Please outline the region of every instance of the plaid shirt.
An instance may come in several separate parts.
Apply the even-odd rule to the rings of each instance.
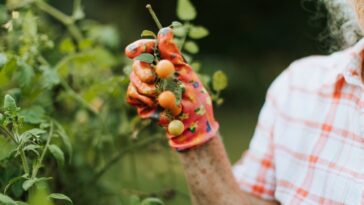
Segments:
[[[364,204],[364,85],[361,80],[362,56],[364,48],[364,38],[352,48],[326,56],[314,56],[299,60],[290,65],[273,83],[268,91],[266,101],[261,111],[257,127],[249,149],[235,166],[233,172],[242,189],[263,199],[276,200],[283,204]]]

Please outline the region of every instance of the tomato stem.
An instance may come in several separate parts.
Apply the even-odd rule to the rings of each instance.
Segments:
[[[158,29],[162,29],[163,27],[158,18],[156,15],[156,14],[153,9],[151,5],[149,4],[147,4],[146,7],[148,10],[153,19],[156,24],[158,28]]]

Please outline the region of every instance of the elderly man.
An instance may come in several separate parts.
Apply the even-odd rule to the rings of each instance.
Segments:
[[[178,74],[177,78],[181,81],[185,88],[182,101],[182,114],[178,117],[184,124],[186,129],[181,135],[176,137],[169,135],[170,145],[178,151],[184,168],[194,204],[204,205],[276,204],[364,204],[364,105],[363,62],[364,40],[358,41],[364,30],[364,0],[323,0],[332,14],[330,18],[332,32],[341,42],[346,49],[328,56],[313,56],[299,60],[291,64],[273,83],[268,91],[266,101],[261,111],[258,124],[249,149],[238,163],[232,168],[226,155],[222,142],[218,136],[218,124],[214,119],[210,98],[190,66],[186,63],[174,43],[172,30],[168,28],[162,29],[158,36],[158,46],[162,58],[167,59],[174,63]],[[141,73],[152,72],[150,66],[135,60],[128,95],[128,101],[137,107],[140,115],[144,118],[156,116],[157,108],[155,96],[149,94],[154,83],[143,81]],[[142,52],[151,52],[156,42],[152,40],[139,40],[125,49],[127,54],[131,59]],[[161,119],[160,124],[166,123]]]

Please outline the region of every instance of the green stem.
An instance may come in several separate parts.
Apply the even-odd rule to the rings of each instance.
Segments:
[[[65,14],[59,10],[52,6],[42,0],[38,0],[34,1],[35,4],[38,8],[56,19],[66,26],[73,37],[78,41],[82,40],[83,37],[80,31],[74,24],[75,22],[73,18]]]
[[[36,0],[35,3],[36,6],[41,10],[47,13],[65,25],[69,25],[74,23],[74,20],[70,17],[54,7],[50,5],[42,0]]]
[[[188,21],[187,23],[186,21],[185,26],[185,32],[183,37],[182,38],[180,46],[179,50],[180,48],[181,52],[183,48],[187,38],[189,32],[191,27]]]
[[[61,79],[61,84],[68,94],[81,104],[84,107],[90,111],[95,115],[98,116],[98,112],[85,101],[80,95],[76,93],[64,79]]]
[[[147,4],[146,7],[151,15],[159,30],[163,28],[163,27],[158,18],[156,15],[156,14],[153,9],[151,5],[149,4]]]
[[[27,159],[25,155],[25,153],[23,149],[20,149],[20,155],[22,164],[24,171],[28,176],[29,174],[29,169],[30,171]],[[4,134],[4,135],[9,137],[13,140],[15,144],[19,145],[18,138],[15,136],[9,131],[4,127],[2,126],[0,126],[0,132]]]
[[[53,122],[51,119],[50,124],[50,129],[48,135],[47,141],[45,146],[39,159],[34,169],[33,168],[32,178],[36,177],[40,167],[41,167],[42,164],[46,153],[50,144],[51,140],[53,136],[54,126],[53,127]]]
[[[26,158],[25,153],[23,149],[20,150],[20,155],[22,163],[23,168],[26,175],[29,176],[29,169],[30,171],[29,167],[28,162]]]
[[[70,85],[62,78],[60,78],[61,84],[68,94],[72,95],[70,96],[72,97],[84,107],[90,111],[94,114],[98,116],[98,113],[78,94],[74,91]],[[56,71],[67,62],[73,58],[84,54],[81,53],[81,54],[69,56],[63,59],[54,66],[54,70]],[[42,64],[50,65],[48,61],[41,56],[38,57],[39,62],[44,63]]]
[[[98,113],[78,94],[74,91],[71,87],[64,79],[60,78],[61,80],[61,84],[68,94],[72,95],[70,96],[72,97],[83,106],[94,114],[98,116]],[[63,63],[67,61],[71,58],[69,57],[67,58],[60,61],[62,62],[57,63],[57,64],[54,68],[55,72],[56,71],[63,65],[65,64]],[[48,61],[41,56],[38,57],[39,62],[40,62],[46,65],[49,65]]]
[[[83,39],[83,37],[81,33],[77,27],[73,24],[72,24],[68,26],[68,29],[72,36],[79,42]]]
[[[15,138],[7,129],[2,126],[0,126],[0,131],[4,136],[8,136],[9,137],[14,141],[14,143],[18,144],[17,140]]]

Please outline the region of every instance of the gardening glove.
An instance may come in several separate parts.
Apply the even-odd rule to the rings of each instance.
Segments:
[[[191,66],[187,64],[177,46],[173,41],[173,30],[168,27],[160,30],[158,34],[158,40],[150,39],[143,39],[135,42],[126,47],[125,54],[132,59],[143,53],[154,53],[155,43],[158,43],[157,47],[160,53],[161,59],[165,59],[171,61],[175,67],[175,77],[182,83],[183,90],[181,102],[182,112],[174,118],[182,121],[184,125],[184,130],[182,134],[178,136],[174,136],[167,132],[170,146],[179,151],[187,150],[196,147],[205,143],[215,136],[218,129],[219,125],[214,118],[212,103],[211,98],[198,77],[196,73],[192,70]],[[166,116],[165,111],[159,112],[157,101],[158,93],[155,85],[156,79],[154,68],[149,64],[138,60],[134,60],[133,67],[130,77],[130,82],[127,94],[127,101],[132,105],[136,107],[141,118],[153,118],[157,117],[161,126],[166,127],[170,120]]]

